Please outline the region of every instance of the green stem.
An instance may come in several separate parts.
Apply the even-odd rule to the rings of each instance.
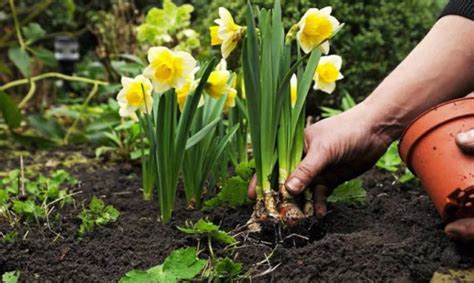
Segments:
[[[36,90],[36,83],[32,80],[30,78],[29,82],[30,84],[30,88],[27,94],[18,105],[18,106],[20,109],[24,107],[28,101],[32,98]]]
[[[32,77],[30,79],[35,82],[43,79],[52,78],[57,78],[69,81],[74,81],[100,85],[108,85],[108,82],[97,80],[82,77],[65,75],[57,72],[50,72],[42,74]],[[19,79],[21,80],[16,80],[6,84],[2,86],[0,86],[0,90],[3,91],[12,87],[13,87],[30,83],[28,79]]]
[[[16,34],[21,48],[24,50],[26,47],[26,45],[23,39],[20,28],[20,25],[17,17],[16,10],[14,2],[14,0],[9,0],[10,7],[12,12],[12,15],[14,22]]]
[[[92,98],[94,97],[98,90],[98,84],[94,84],[93,88],[92,89],[82,105],[81,110],[78,116],[74,121],[72,125],[68,130],[63,140],[64,144],[68,144],[68,139],[72,131],[77,125],[87,106]]]

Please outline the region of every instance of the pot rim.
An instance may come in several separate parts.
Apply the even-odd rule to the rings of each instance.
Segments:
[[[474,103],[474,97],[465,97],[447,101],[432,107],[421,113],[413,120],[412,120],[404,130],[401,135],[398,150],[402,159],[407,165],[412,172],[410,157],[413,146],[428,133],[441,125],[452,120],[466,116],[470,116],[474,115],[474,107],[470,112],[462,108],[458,112],[448,111],[454,105],[459,105],[460,102],[470,103]]]

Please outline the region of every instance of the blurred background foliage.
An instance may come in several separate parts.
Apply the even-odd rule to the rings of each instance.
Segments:
[[[32,128],[38,135],[61,141],[72,124],[76,128],[70,131],[77,142],[89,141],[106,147],[118,144],[125,148],[129,133],[121,133],[127,129],[117,128],[121,121],[111,100],[120,89],[119,80],[122,75],[133,76],[140,73],[146,60],[145,55],[149,46],[162,45],[192,52],[194,56],[203,59],[210,55],[220,56],[218,48],[210,48],[208,28],[218,16],[218,7],[223,6],[229,9],[238,24],[243,25],[246,1],[210,0],[178,0],[174,1],[138,0],[14,0],[18,18],[23,34],[29,41],[26,51],[28,55],[25,61],[13,60],[9,54],[18,54],[20,47],[16,36],[14,22],[8,0],[0,0],[0,92],[3,85],[18,79],[32,77],[51,71],[65,73],[63,66],[54,59],[54,39],[63,35],[78,39],[80,57],[70,72],[75,75],[98,80],[108,81],[109,85],[100,86],[95,96],[80,108],[90,90],[90,85],[79,82],[68,83],[57,80],[42,80],[37,82],[35,95],[20,111],[32,117],[23,119],[19,132],[28,131]],[[309,7],[333,6],[333,15],[346,24],[332,44],[330,53],[342,55],[343,59],[342,73],[346,76],[338,85],[335,94],[313,96],[308,113],[321,115],[320,104],[340,110],[340,101],[351,95],[357,102],[367,96],[375,87],[408,53],[419,42],[436,20],[439,13],[448,0],[370,0],[364,1],[342,0],[282,0],[285,24],[287,28],[296,23]],[[22,100],[31,88],[26,84],[4,90],[14,103]],[[253,0],[252,3],[263,8],[270,8],[274,0]],[[5,134],[5,125],[0,122],[0,143]],[[116,137],[101,135],[103,129],[109,129]]]

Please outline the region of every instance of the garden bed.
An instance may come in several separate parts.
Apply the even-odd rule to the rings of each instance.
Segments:
[[[159,211],[155,201],[148,203],[144,202],[141,190],[140,167],[128,163],[97,161],[91,159],[93,153],[88,150],[81,150],[82,154],[88,159],[76,158],[79,162],[69,161],[69,170],[81,183],[74,189],[83,192],[75,196],[76,206],[66,206],[61,210],[59,222],[50,227],[33,224],[20,230],[19,238],[29,229],[25,240],[19,239],[13,244],[0,244],[0,273],[19,269],[22,281],[58,282],[62,281],[87,282],[95,281],[106,282],[117,281],[128,271],[135,268],[143,269],[160,264],[170,252],[179,247],[196,245],[196,239],[177,230],[175,226],[183,226],[186,220],[196,221],[205,216],[226,231],[231,231],[248,220],[252,209],[250,205],[235,209],[222,207],[206,212],[187,210],[182,190],[178,190],[178,200],[173,220],[166,226],[157,221]],[[259,269],[277,268],[273,271],[254,280],[285,282],[294,281],[371,281],[418,282],[429,281],[435,271],[447,268],[469,268],[474,261],[474,250],[448,240],[444,235],[442,223],[429,199],[421,188],[406,188],[396,184],[390,174],[373,169],[362,177],[369,196],[362,206],[333,205],[325,219],[308,227],[305,240],[298,235],[292,235],[295,241],[289,240],[276,245],[266,242],[275,238],[270,229],[266,235],[257,235],[266,241],[260,243],[257,236],[247,239],[237,253],[236,261],[242,262],[247,270],[273,252],[268,262]],[[97,229],[78,241],[77,232],[80,223],[77,217],[85,200],[89,201],[94,194],[122,212],[117,222]],[[44,154],[31,155],[25,158],[25,165],[40,164],[38,169],[46,170],[63,166],[61,161],[71,156],[76,156],[77,149],[63,149]],[[19,160],[11,152],[1,151],[0,156],[0,171],[7,171],[19,167]],[[0,222],[0,230],[8,224]]]

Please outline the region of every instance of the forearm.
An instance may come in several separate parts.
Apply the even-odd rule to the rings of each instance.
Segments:
[[[474,21],[458,16],[447,16],[440,19],[426,36],[395,70],[384,80],[364,102],[360,105],[372,119],[375,132],[384,138],[387,143],[397,139],[407,124],[423,111],[444,101],[464,96],[474,89]]]

